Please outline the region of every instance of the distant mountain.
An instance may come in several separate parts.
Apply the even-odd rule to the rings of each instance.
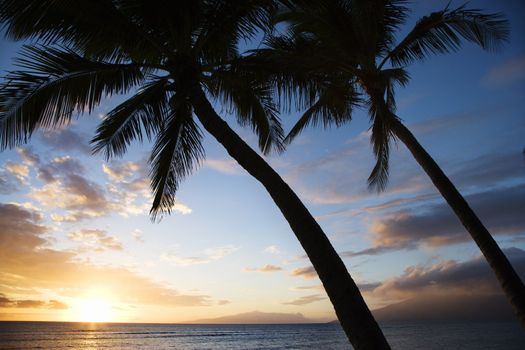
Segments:
[[[515,319],[511,306],[507,300],[503,295],[496,295],[494,296],[451,296],[427,297],[415,298],[381,308],[372,311],[378,321],[414,321],[437,320],[480,321],[503,321]]]
[[[300,313],[268,313],[257,311],[253,311],[251,312],[243,313],[215,318],[201,319],[189,322],[189,323],[210,324],[277,324],[300,323],[314,323],[315,321],[307,318]]]

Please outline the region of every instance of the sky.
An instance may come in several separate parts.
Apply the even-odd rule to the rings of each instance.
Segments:
[[[290,228],[262,186],[241,169],[209,135],[205,136],[206,161],[181,185],[173,214],[153,223],[148,214],[151,203],[147,163],[151,144],[135,144],[123,158],[106,162],[101,155],[92,155],[89,142],[104,114],[124,98],[117,96],[104,100],[91,115],[83,115],[62,129],[38,131],[27,145],[0,153],[0,320],[101,321],[128,322],[185,322],[255,311],[296,315],[319,322],[335,319],[333,309],[313,269]],[[357,110],[352,122],[339,128],[307,130],[297,138],[284,154],[265,157],[300,197],[323,228],[373,309],[420,296],[476,296],[500,294],[500,290],[478,249],[402,143],[393,147],[389,186],[381,195],[367,190],[366,180],[374,162],[370,145],[366,110]],[[471,0],[468,6],[505,14],[511,23],[511,41],[499,53],[489,53],[467,44],[458,53],[436,57],[410,66],[411,82],[407,88],[397,90],[398,114],[471,204],[519,272],[525,278],[525,117],[525,22],[525,5],[521,0],[493,1]],[[4,39],[0,40],[0,74],[10,70],[19,45]],[[413,13],[403,34],[420,16],[442,8],[448,1],[413,3]],[[258,142],[250,130],[235,125],[235,119],[217,106],[217,110],[254,149]],[[281,114],[286,131],[290,129],[299,114]]]

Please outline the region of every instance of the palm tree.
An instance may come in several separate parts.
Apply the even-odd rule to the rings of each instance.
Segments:
[[[74,2],[57,0],[0,0],[0,20],[11,39],[31,39],[34,44],[24,47],[18,59],[20,70],[9,72],[0,91],[0,147],[6,149],[27,142],[35,130],[41,127],[52,128],[68,124],[74,114],[92,111],[104,96],[129,93],[136,89],[135,94],[109,112],[98,128],[92,141],[95,152],[103,152],[107,158],[123,155],[131,141],[147,138],[154,141],[150,159],[151,186],[154,196],[151,212],[153,218],[171,211],[179,184],[203,159],[202,134],[197,120],[227,151],[235,160],[264,186],[283,214],[309,257],[321,280],[349,339],[356,349],[390,349],[388,344],[345,266],[318,224],[297,196],[275,171],[229,127],[214,110],[208,96],[234,109],[240,124],[250,126],[259,137],[259,145],[263,152],[282,148],[283,132],[277,116],[277,106],[272,102],[270,86],[252,80],[249,74],[233,74],[224,68],[240,57],[236,47],[239,40],[252,38],[268,21],[275,8],[274,2],[267,0],[208,1],[118,0],[98,0]]]
[[[397,139],[403,142],[443,196],[474,240],[489,263],[521,322],[525,327],[525,286],[491,235],[456,188],[397,115],[394,93],[396,85],[404,86],[410,81],[405,65],[426,59],[430,55],[457,51],[464,40],[478,45],[485,50],[498,50],[508,37],[508,23],[501,14],[488,14],[461,6],[453,9],[448,7],[421,18],[403,39],[396,42],[395,33],[405,21],[409,11],[404,0],[298,0],[289,2],[275,20],[289,24],[284,33],[265,40],[268,47],[255,51],[238,66],[237,70],[249,69],[258,72],[259,79],[270,81],[289,104],[288,108],[295,106],[306,109],[285,140],[289,142],[309,125],[340,125],[351,120],[354,106],[367,107],[371,122],[371,141],[377,161],[368,180],[370,189],[383,190],[387,183],[390,148],[391,142]]]

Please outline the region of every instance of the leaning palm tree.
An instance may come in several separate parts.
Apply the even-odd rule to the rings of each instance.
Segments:
[[[388,344],[345,266],[318,224],[297,196],[275,171],[229,127],[214,110],[209,98],[233,109],[240,124],[250,126],[259,137],[259,145],[263,152],[281,148],[284,135],[277,116],[277,106],[272,102],[270,86],[252,80],[249,74],[233,74],[224,68],[240,57],[237,48],[239,40],[252,38],[264,27],[275,7],[274,2],[268,0],[208,1],[124,0],[96,0],[75,2],[56,0],[0,0],[0,20],[10,38],[33,40],[21,51],[18,61],[19,70],[8,73],[0,90],[0,145],[3,150],[27,142],[36,129],[57,127],[68,124],[74,114],[92,111],[106,95],[136,93],[109,112],[99,126],[92,141],[95,152],[103,152],[107,158],[123,155],[131,142],[145,138],[154,140],[150,160],[151,187],[154,195],[151,214],[154,218],[172,209],[179,184],[203,159],[202,134],[198,122],[220,143],[235,160],[264,186],[285,217],[309,257],[321,280],[349,339],[356,349],[389,349]]]
[[[404,0],[291,0],[275,20],[285,22],[288,26],[283,35],[271,37],[265,41],[268,47],[256,51],[237,65],[237,70],[249,69],[257,73],[260,79],[276,85],[282,99],[306,110],[291,130],[285,141],[289,142],[309,125],[340,125],[351,120],[354,106],[365,106],[368,110],[371,123],[371,141],[376,158],[376,163],[368,180],[370,189],[383,190],[387,183],[391,141],[398,139],[403,142],[443,196],[474,240],[489,263],[521,322],[525,327],[525,286],[491,235],[456,188],[397,115],[394,93],[396,85],[404,86],[410,81],[405,65],[422,60],[431,55],[457,51],[464,40],[478,45],[485,50],[498,50],[508,37],[508,23],[501,14],[487,14],[482,11],[461,6],[457,8],[447,7],[420,19],[403,40],[395,41],[395,33],[407,19],[408,9]]]

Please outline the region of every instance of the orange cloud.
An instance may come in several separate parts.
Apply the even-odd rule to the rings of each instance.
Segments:
[[[5,166],[5,169],[12,174],[16,176],[20,179],[26,178],[29,174],[29,169],[26,165],[17,163],[7,162]]]
[[[300,297],[291,301],[285,302],[282,304],[287,305],[291,305],[300,306],[309,304],[318,301],[326,299],[327,298],[319,294],[313,294],[315,295],[311,295]]]
[[[267,264],[263,266],[258,268],[244,268],[243,271],[248,272],[260,272],[264,273],[275,272],[281,271],[282,269],[281,267],[269,264]]]
[[[297,268],[293,270],[290,274],[290,276],[297,277],[302,277],[306,279],[313,279],[318,277],[316,272],[312,265],[309,267]]]
[[[49,241],[42,236],[50,230],[42,224],[42,216],[37,211],[12,204],[0,204],[0,254],[2,261],[0,268],[0,293],[10,292],[12,298],[19,291],[25,293],[29,291],[38,294],[37,290],[50,290],[63,297],[75,297],[90,289],[101,288],[120,298],[119,302],[136,305],[202,306],[211,305],[212,301],[209,296],[201,294],[184,294],[159,282],[152,280],[126,268],[111,266],[99,266],[84,262],[75,261],[76,253],[69,251],[63,251],[49,248]],[[98,233],[93,236],[90,232],[82,232],[81,237],[105,237]],[[48,302],[48,307],[58,308],[61,304]]]

